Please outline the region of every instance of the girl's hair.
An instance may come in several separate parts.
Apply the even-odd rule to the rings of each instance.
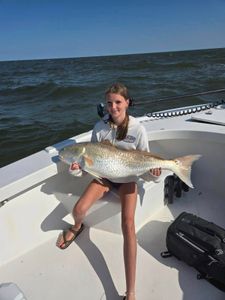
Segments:
[[[129,99],[129,95],[127,87],[121,83],[119,83],[117,82],[112,85],[106,90],[105,95],[106,96],[111,93],[116,94],[118,94],[122,96],[127,100]]]
[[[115,83],[109,87],[106,91],[105,94],[105,96],[106,98],[109,93],[118,94],[122,96],[127,100],[129,100],[129,96],[127,87],[124,85],[120,83]],[[116,139],[118,140],[122,140],[126,138],[128,130],[129,118],[129,116],[127,112],[125,118],[122,123],[118,126],[117,131]],[[109,121],[110,125],[113,125],[113,120],[111,116],[109,116]]]

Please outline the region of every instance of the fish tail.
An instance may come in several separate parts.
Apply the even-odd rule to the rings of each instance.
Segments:
[[[193,185],[191,181],[191,168],[193,163],[201,157],[201,155],[187,155],[189,156],[185,156],[174,159],[174,166],[172,167],[172,171],[185,183],[190,187],[193,188]]]

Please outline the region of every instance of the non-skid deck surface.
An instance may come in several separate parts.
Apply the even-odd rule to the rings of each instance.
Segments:
[[[95,229],[86,228],[82,234],[67,250],[61,251],[55,245],[55,239],[51,240],[16,260],[0,268],[0,283],[7,282],[15,282],[21,289],[29,300],[59,300],[63,299],[90,300],[98,300],[102,299],[113,300],[122,299],[122,295],[125,289],[122,249],[123,242],[121,236]],[[215,222],[219,225],[225,227],[225,220],[224,216],[225,204],[223,200],[200,191],[194,190],[185,194],[182,199],[176,199],[174,204],[167,206],[149,220],[137,233],[138,245],[137,280],[137,300],[165,300],[169,299],[178,300],[220,300],[225,299],[225,294],[214,287],[204,280],[197,280],[195,270],[174,258],[163,259],[160,255],[161,251],[165,250],[165,241],[166,231],[171,221],[182,211],[189,211]]]

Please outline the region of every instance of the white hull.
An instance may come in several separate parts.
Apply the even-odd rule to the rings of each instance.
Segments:
[[[72,221],[70,213],[74,204],[84,189],[91,177],[75,178],[68,173],[68,167],[57,160],[57,150],[70,140],[45,150],[5,167],[0,170],[0,182],[1,186],[0,201],[8,200],[0,209],[0,242],[1,246],[0,257],[0,283],[13,282],[19,286],[28,300],[45,300],[73,299],[82,300],[119,299],[125,290],[125,283],[122,250],[122,238],[120,226],[120,203],[115,191],[111,192],[103,199],[96,203],[87,215],[85,232],[67,249],[61,252],[54,244],[60,231]],[[166,249],[165,241],[166,231],[171,221],[182,211],[192,212],[225,228],[225,203],[224,199],[225,191],[225,109],[221,106],[210,110],[213,114],[205,114],[206,111],[170,118],[154,119],[142,116],[140,120],[147,130],[152,151],[164,157],[169,158],[190,154],[201,154],[202,158],[193,165],[192,180],[195,189],[183,194],[183,198],[175,199],[173,204],[164,205],[164,179],[157,183],[145,183],[140,193],[136,214],[136,221],[138,245],[137,284],[137,300],[165,300],[169,299],[200,300],[223,299],[225,294],[204,280],[197,280],[195,270],[174,258],[162,259],[160,253]],[[73,138],[78,142],[90,139],[90,132]],[[207,119],[210,123],[190,121],[191,116],[199,120]]]

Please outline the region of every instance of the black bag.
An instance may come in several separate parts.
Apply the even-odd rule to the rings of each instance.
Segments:
[[[162,252],[161,256],[165,258],[166,257],[174,256],[190,265],[200,272],[199,273],[196,278],[200,279],[204,278],[220,289],[225,291],[225,230],[213,223],[189,213],[184,212],[179,215],[169,227],[167,232],[166,243],[168,251]]]

